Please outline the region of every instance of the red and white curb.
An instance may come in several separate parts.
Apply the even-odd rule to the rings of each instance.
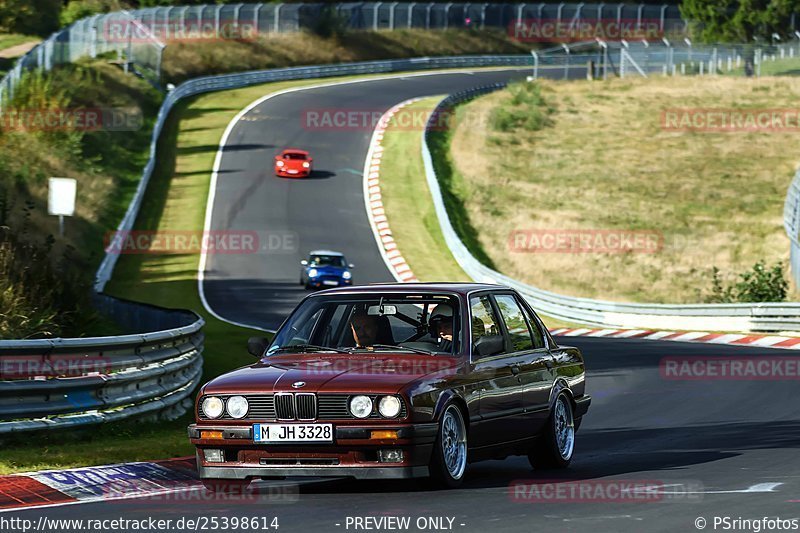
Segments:
[[[388,110],[380,119],[373,133],[366,161],[364,173],[364,195],[369,219],[383,258],[389,269],[397,281],[404,282],[418,282],[416,277],[399,250],[393,236],[386,216],[381,194],[380,179],[380,168],[384,149],[382,143],[387,124],[396,113],[403,108],[422,99],[414,98],[400,103]]]
[[[197,476],[194,456],[155,462],[142,462],[78,468],[54,471],[46,471],[0,476],[0,513],[25,508],[58,506],[96,501],[109,501],[159,495],[199,488],[203,486]]]
[[[596,337],[622,339],[635,339],[686,342],[730,345],[792,349],[800,349],[800,338],[774,335],[752,335],[737,333],[717,333],[701,332],[644,330],[638,329],[602,329],[580,328],[559,328],[549,330],[553,336],[576,337]]]

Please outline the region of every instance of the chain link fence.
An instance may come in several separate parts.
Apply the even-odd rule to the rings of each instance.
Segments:
[[[49,70],[56,65],[73,62],[80,58],[104,56],[120,62],[126,70],[130,68],[155,84],[159,85],[162,56],[166,45],[172,42],[213,39],[250,40],[274,34],[296,32],[306,28],[313,29],[333,13],[343,27],[357,30],[477,28],[504,28],[511,34],[523,28],[530,30],[529,22],[536,21],[536,27],[574,27],[584,20],[605,20],[612,24],[653,25],[661,33],[684,29],[685,25],[676,5],[553,3],[472,3],[354,2],[331,4],[314,3],[282,4],[231,4],[158,7],[98,15],[81,20],[54,34],[21,58],[0,82],[0,110],[9,101],[24,72],[32,69]]]
[[[751,75],[757,77],[770,72],[762,72],[773,66],[784,65],[787,72],[800,71],[800,39],[783,43],[769,44],[707,44],[697,45],[685,38],[676,44],[665,38],[659,41],[619,42],[596,41],[573,43],[531,52],[534,58],[534,77],[538,77],[539,68],[563,69],[563,80],[583,76],[595,79],[606,78],[610,75],[622,77],[647,77],[653,75]]]

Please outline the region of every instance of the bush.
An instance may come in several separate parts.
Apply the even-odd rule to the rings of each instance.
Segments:
[[[781,302],[786,300],[788,289],[788,283],[784,275],[784,266],[781,261],[771,267],[767,267],[764,261],[759,261],[750,270],[739,274],[738,281],[731,283],[726,283],[718,267],[712,267],[712,287],[710,293],[704,300],[708,303],[735,303],[764,302]]]
[[[550,117],[554,110],[547,102],[542,95],[540,85],[534,82],[517,82],[509,85],[507,91],[511,95],[505,102],[493,109],[490,118],[490,125],[495,131],[504,132],[511,132],[518,129],[529,131],[537,131],[553,123]]]
[[[11,33],[18,33],[28,35],[46,36],[58,29],[59,25],[59,16],[62,5],[62,0],[0,0],[0,30]]]
[[[79,20],[96,14],[107,13],[114,11],[119,11],[130,7],[119,0],[71,0],[61,12],[60,19],[62,26],[67,26]]]
[[[54,337],[64,334],[73,334],[82,328],[82,324],[94,319],[89,300],[90,288],[71,249],[67,250],[61,258],[55,261],[51,257],[54,238],[50,235],[41,243],[23,242],[5,226],[0,228],[0,338]],[[30,202],[25,209],[32,209]]]
[[[324,4],[320,9],[319,16],[312,22],[311,30],[317,35],[324,38],[337,37],[344,36],[347,30],[347,24],[345,19],[339,14],[334,5],[328,4]]]

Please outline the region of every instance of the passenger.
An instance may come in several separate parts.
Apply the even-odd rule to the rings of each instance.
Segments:
[[[376,316],[368,315],[363,309],[355,310],[355,312],[351,319],[351,327],[353,335],[357,348],[366,348],[375,344],[378,336],[378,322]]]
[[[438,337],[437,346],[437,350],[443,352],[452,352],[453,346],[453,308],[448,304],[439,304],[433,311],[429,320],[429,330],[432,335]]]

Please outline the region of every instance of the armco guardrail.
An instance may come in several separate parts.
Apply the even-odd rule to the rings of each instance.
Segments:
[[[198,386],[202,375],[203,319],[191,311],[167,310],[141,304],[117,300],[98,294],[99,306],[107,310],[114,308],[112,314],[119,318],[126,316],[132,324],[151,324],[172,327],[148,333],[76,339],[0,340],[0,435],[35,430],[57,429],[115,421],[135,416],[150,415],[169,418],[178,416],[191,407],[193,390]]]
[[[504,85],[492,85],[450,95],[439,103],[432,116],[422,142],[422,153],[428,185],[432,193],[435,208],[447,246],[463,270],[473,279],[480,282],[500,283],[515,288],[539,311],[554,318],[595,326],[613,328],[648,328],[686,330],[759,331],[800,331],[800,304],[790,303],[728,304],[647,304],[621,303],[560,295],[522,283],[485,266],[472,255],[457,235],[449,219],[435,172],[427,140],[432,125],[437,124],[435,115],[443,113],[449,108],[484,94],[500,89]],[[792,210],[796,230],[797,206],[796,202]],[[792,192],[797,193],[800,184],[793,184]]]
[[[365,62],[320,66],[283,68],[198,78],[186,81],[170,92],[160,108],[151,139],[150,156],[135,194],[124,217],[117,228],[117,235],[121,237],[132,229],[155,164],[157,142],[166,119],[173,106],[181,99],[208,92],[237,88],[269,82],[308,79],[342,76],[442,69],[515,66],[522,67],[532,67],[533,61],[531,55],[506,55],[502,56],[468,56],[424,58]],[[119,254],[107,253],[97,272],[95,287],[96,292],[102,292],[111,276]],[[117,243],[111,242],[109,249],[114,248]]]
[[[73,62],[82,57],[96,57],[102,54],[115,54],[127,67],[132,66],[141,74],[155,83],[159,83],[162,58],[165,46],[173,42],[213,39],[249,39],[313,28],[323,14],[324,3],[229,3],[225,4],[156,7],[94,15],[80,20],[52,35],[22,57],[0,82],[0,109],[7,102],[24,71],[32,69],[50,70],[54,65]],[[517,21],[531,21],[575,25],[584,20],[603,20],[641,24],[656,23],[661,33],[686,26],[676,4],[576,3],[489,3],[355,2],[330,4],[346,28],[357,30],[376,30],[409,28],[434,29],[488,27],[508,28]],[[790,31],[795,29],[793,17]]]

